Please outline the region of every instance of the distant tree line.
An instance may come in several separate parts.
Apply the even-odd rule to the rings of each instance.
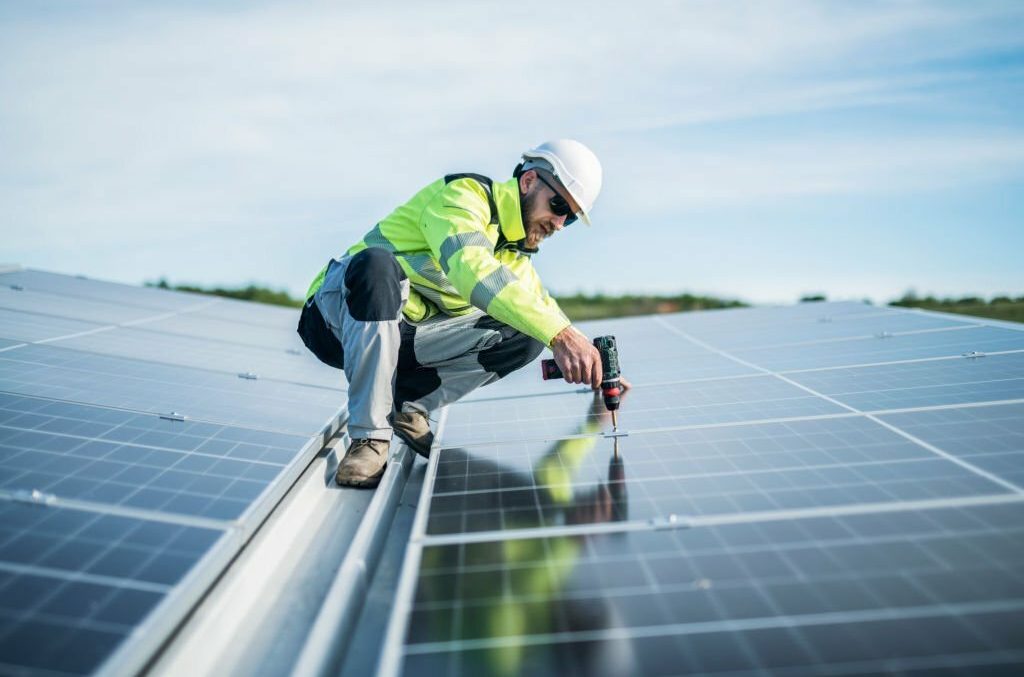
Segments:
[[[556,301],[569,318],[576,321],[614,317],[711,309],[742,307],[748,305],[740,301],[686,293],[677,295],[632,295],[610,296],[602,294],[590,295],[579,294],[568,296],[556,296]]]
[[[907,292],[899,299],[893,301],[888,305],[906,307],[939,308],[957,306],[982,305],[996,305],[1012,303],[1024,303],[1024,296],[1013,297],[1006,295],[996,296],[988,300],[975,296],[968,296],[956,298],[951,297],[939,298],[931,295],[920,297],[912,290]]]
[[[920,297],[911,289],[900,298],[890,303],[891,306],[919,308],[984,317],[994,319],[1024,322],[1024,296],[999,295],[987,300],[976,296],[968,296],[956,298],[950,297],[940,298],[930,295]]]
[[[172,290],[205,294],[282,306],[299,307],[303,306],[303,301],[292,298],[285,290],[275,290],[253,284],[238,288],[206,288],[185,284],[170,284],[164,277],[156,281],[147,281],[144,286]]]
[[[602,294],[557,296],[556,300],[572,321],[650,314],[741,307],[748,305],[740,301],[685,293],[677,295],[640,295],[630,294],[615,296]],[[987,300],[976,296],[938,298],[931,295],[921,297],[911,290],[888,305],[903,307],[912,307],[1024,322],[1024,296],[1013,297],[1006,295],[997,296]],[[238,288],[206,288],[185,284],[170,284],[164,277],[158,280],[146,282],[145,286],[211,295],[283,306],[301,307],[304,300],[292,298],[285,290],[276,290],[252,284]],[[803,296],[801,302],[827,301],[826,295],[817,293]]]

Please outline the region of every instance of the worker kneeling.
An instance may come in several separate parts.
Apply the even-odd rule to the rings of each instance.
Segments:
[[[602,375],[600,357],[590,340],[573,326],[544,287],[530,260],[542,240],[580,218],[589,224],[589,212],[601,188],[601,167],[594,153],[574,140],[557,140],[527,151],[508,182],[501,183],[477,174],[453,174],[433,182],[375,226],[363,239],[321,270],[309,289],[297,329],[306,345],[322,362],[345,371],[348,382],[348,433],[352,441],[337,470],[336,481],[343,485],[376,487],[385,467],[393,431],[420,455],[428,456],[433,442],[429,414],[533,361],[547,345],[568,381],[599,387]]]

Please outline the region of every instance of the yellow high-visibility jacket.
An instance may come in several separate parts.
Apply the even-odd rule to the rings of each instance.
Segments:
[[[544,287],[530,260],[531,251],[524,247],[525,232],[521,217],[518,181],[514,179],[501,183],[473,174],[454,174],[431,183],[377,224],[362,240],[346,252],[350,255],[371,247],[386,249],[394,254],[410,281],[410,297],[404,308],[404,317],[413,322],[420,322],[439,313],[454,316],[469,314],[476,308],[547,345],[570,322]],[[308,290],[307,300],[321,287],[326,270],[325,266]]]

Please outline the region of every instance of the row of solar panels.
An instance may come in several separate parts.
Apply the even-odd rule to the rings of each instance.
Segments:
[[[628,319],[590,324],[589,335],[615,334],[625,374],[635,383],[621,405],[617,434],[599,399],[571,385],[543,382],[532,367],[449,407],[440,429],[441,452],[431,457],[380,666],[382,674],[652,674],[725,673],[835,674],[883,672],[1017,670],[1024,658],[1024,330],[963,318],[845,302]]]
[[[126,673],[138,670],[213,581],[320,446],[324,433],[337,427],[345,398],[341,373],[318,364],[294,333],[297,311],[155,289],[139,288],[29,270],[15,270],[0,275],[0,673],[29,671],[50,674]]]

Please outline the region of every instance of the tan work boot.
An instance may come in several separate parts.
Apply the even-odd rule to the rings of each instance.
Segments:
[[[412,449],[422,456],[429,458],[430,451],[434,436],[430,429],[428,418],[418,410],[409,412],[395,412],[392,416],[392,429]]]
[[[378,485],[386,466],[390,441],[370,439],[358,439],[352,441],[344,457],[339,464],[335,477],[337,484],[351,486],[372,488]]]

